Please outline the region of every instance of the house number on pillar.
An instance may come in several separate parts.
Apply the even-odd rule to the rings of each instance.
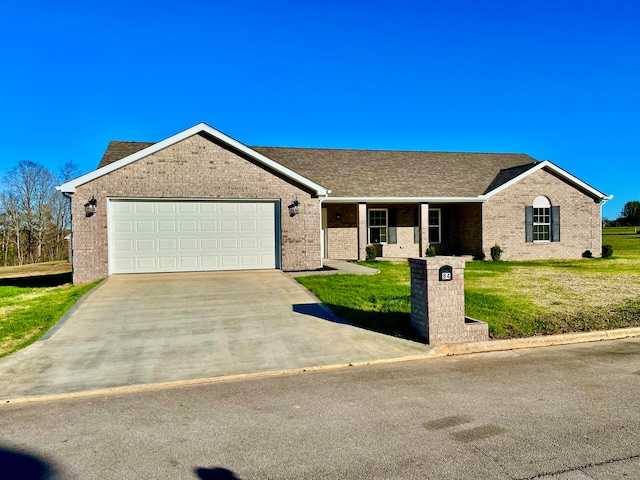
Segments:
[[[448,265],[445,265],[439,268],[439,281],[452,281],[453,277],[453,271],[452,267]]]

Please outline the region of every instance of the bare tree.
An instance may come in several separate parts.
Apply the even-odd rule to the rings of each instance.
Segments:
[[[66,256],[67,250],[64,238],[70,227],[69,201],[54,189],[56,182],[65,182],[77,174],[77,168],[73,162],[67,162],[56,176],[43,166],[34,162],[25,160],[20,162],[5,175],[5,189],[0,195],[0,230],[2,250],[2,261],[4,265],[20,264],[62,259]]]

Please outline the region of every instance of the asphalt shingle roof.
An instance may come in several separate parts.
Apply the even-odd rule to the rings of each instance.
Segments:
[[[331,190],[331,197],[474,197],[487,193],[536,165],[537,161],[526,154],[404,151],[298,148],[276,147],[249,147],[254,150],[320,185]],[[127,142],[111,141],[99,165],[99,168],[137,152],[154,144],[143,142]]]
[[[154,142],[140,142],[118,141],[111,141],[108,146],[97,168],[101,168],[109,164],[133,154],[154,144]]]

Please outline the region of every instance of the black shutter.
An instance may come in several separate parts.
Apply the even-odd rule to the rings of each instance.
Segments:
[[[420,240],[420,233],[419,216],[419,212],[420,212],[419,208],[415,208],[414,211],[414,244],[418,244]]]
[[[551,242],[560,242],[560,206],[552,206],[551,209]]]
[[[526,238],[526,242],[533,242],[533,206],[525,206],[525,224]]]
[[[397,208],[389,208],[388,211],[388,244],[397,244]]]

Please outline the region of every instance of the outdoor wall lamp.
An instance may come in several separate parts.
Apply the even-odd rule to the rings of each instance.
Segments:
[[[300,205],[299,201],[296,199],[288,206],[290,218],[300,213]]]
[[[335,216],[336,220],[340,220],[341,219],[341,215],[338,211]]]
[[[87,203],[84,204],[85,211],[85,215],[86,217],[90,217],[96,213],[97,200],[96,200],[94,196],[92,196]]]

